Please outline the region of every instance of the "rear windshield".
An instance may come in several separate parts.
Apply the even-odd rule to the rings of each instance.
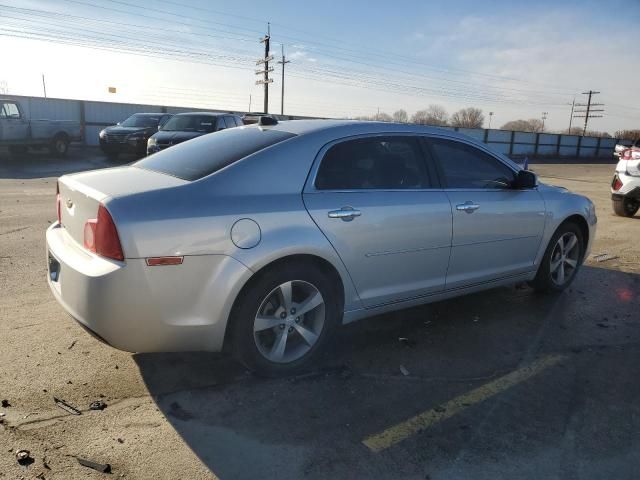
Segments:
[[[211,132],[215,131],[216,125],[216,116],[206,115],[176,115],[169,120],[162,128],[163,131],[175,131],[198,132]]]
[[[278,130],[263,130],[257,127],[225,129],[224,130],[187,141],[156,153],[133,164],[137,167],[160,172],[190,181],[197,180],[213,173],[245,157],[296,135]]]

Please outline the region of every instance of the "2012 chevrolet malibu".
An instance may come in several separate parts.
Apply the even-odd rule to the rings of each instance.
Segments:
[[[58,180],[58,221],[47,230],[48,281],[55,298],[79,323],[114,347],[133,352],[231,349],[250,369],[266,374],[286,374],[308,363],[328,342],[339,325],[368,316],[526,280],[537,290],[560,292],[573,281],[593,242],[597,222],[592,201],[561,188],[539,184],[535,175],[470,138],[445,130],[414,125],[342,121],[278,121],[264,117],[258,125],[230,129],[191,140],[127,166],[67,175]]]

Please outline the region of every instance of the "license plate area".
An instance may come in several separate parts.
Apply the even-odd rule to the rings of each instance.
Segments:
[[[59,278],[60,270],[60,264],[50,252],[48,255],[48,269],[50,278],[52,282],[58,282]]]

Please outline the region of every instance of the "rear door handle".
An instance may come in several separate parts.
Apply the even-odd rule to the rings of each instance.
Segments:
[[[349,206],[345,206],[338,210],[333,210],[328,212],[328,218],[338,218],[344,221],[352,221],[353,219],[362,215],[361,211],[355,209]]]
[[[460,211],[464,211],[469,214],[480,208],[480,206],[470,201],[468,201],[463,204],[460,204],[456,205],[456,210]]]

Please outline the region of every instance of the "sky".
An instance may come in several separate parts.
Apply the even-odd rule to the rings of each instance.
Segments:
[[[271,23],[271,53],[280,61],[282,48],[286,56],[284,114],[330,117],[352,117],[405,109],[409,115],[432,104],[442,105],[449,113],[465,107],[480,107],[495,128],[511,120],[547,117],[546,127],[554,131],[568,128],[572,101],[586,103],[585,91],[595,90],[594,102],[605,103],[603,117],[589,120],[589,129],[611,132],[640,127],[640,0],[578,1],[456,1],[398,0],[394,1],[326,0],[320,2],[290,1],[120,0],[0,0],[0,88],[14,94],[43,96],[42,74],[50,97],[238,110],[262,111],[263,88],[255,83],[256,60],[265,54],[260,40]],[[281,65],[271,62],[273,82],[269,89],[270,112],[281,112]],[[573,119],[573,125],[582,125],[583,119]],[[116,87],[116,93],[108,93],[108,87]]]

